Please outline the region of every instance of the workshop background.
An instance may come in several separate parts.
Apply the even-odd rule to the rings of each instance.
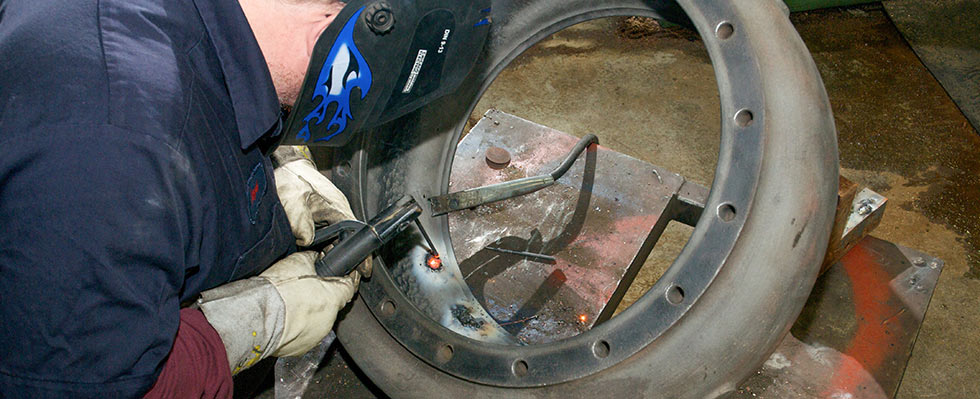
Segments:
[[[889,204],[880,225],[871,235],[942,258],[945,265],[898,391],[897,398],[980,398],[980,197],[980,33],[980,0],[897,0],[877,2],[849,0],[787,0],[793,12],[791,18],[819,68],[833,108],[839,139],[841,175],[888,198]],[[612,18],[583,23],[555,34],[527,51],[505,70],[484,96],[470,120],[475,124],[487,109],[496,109],[577,136],[595,132],[604,146],[678,173],[701,184],[710,185],[719,143],[719,103],[711,63],[696,33],[676,26],[661,26],[656,21],[637,18]],[[348,366],[349,360],[340,350],[316,376],[306,397],[372,397],[380,393]],[[671,225],[623,302],[631,303],[657,280],[682,247],[691,229]],[[259,397],[272,397],[271,387]],[[738,396],[756,396],[742,389]]]

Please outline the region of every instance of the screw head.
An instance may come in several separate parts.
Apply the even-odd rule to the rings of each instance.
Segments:
[[[487,149],[485,156],[488,166],[494,169],[502,169],[508,166],[511,160],[511,156],[509,152],[503,148],[494,146]]]
[[[385,2],[375,2],[369,6],[365,11],[365,17],[368,27],[377,34],[382,35],[391,31],[395,22],[395,18],[392,10],[389,4]]]

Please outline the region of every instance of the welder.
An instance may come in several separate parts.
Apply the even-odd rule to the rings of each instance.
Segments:
[[[272,151],[283,129],[283,104],[293,104],[301,88],[316,41],[344,7],[334,0],[0,0],[0,344],[0,397],[231,397],[232,375],[270,356],[300,355],[315,345],[331,330],[338,313],[353,296],[361,276],[370,273],[370,262],[344,277],[317,277],[313,267],[319,252],[298,250],[311,242],[315,227],[354,218],[346,198],[313,164],[305,152],[288,146]]]

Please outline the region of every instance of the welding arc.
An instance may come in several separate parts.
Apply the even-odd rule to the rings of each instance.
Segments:
[[[431,206],[432,216],[438,216],[453,212],[532,193],[552,185],[566,173],[585,149],[592,144],[598,145],[598,138],[593,134],[588,134],[581,139],[572,149],[560,165],[551,173],[532,177],[528,177],[510,181],[429,198],[428,200]]]

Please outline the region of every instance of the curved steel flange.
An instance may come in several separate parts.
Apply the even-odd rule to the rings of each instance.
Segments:
[[[557,384],[595,374],[620,363],[653,344],[693,308],[723,268],[751,214],[760,179],[767,123],[762,73],[752,54],[759,54],[748,37],[739,33],[744,22],[734,2],[688,0],[679,2],[702,37],[715,67],[722,107],[722,143],[714,182],[704,213],[685,248],[665,275],[636,303],[616,317],[581,335],[549,344],[521,346],[487,314],[472,295],[456,265],[445,216],[419,218],[443,256],[443,269],[435,272],[424,266],[427,254],[420,240],[406,239],[384,249],[373,279],[362,284],[360,295],[385,330],[413,354],[439,370],[465,380],[498,387],[531,387]],[[536,41],[567,26],[593,18],[622,15],[658,17],[676,11],[665,2],[617,1],[585,6],[556,7],[554,22],[506,53],[485,53],[471,80],[455,95],[376,130],[361,143],[363,150],[352,152],[349,163],[355,166],[345,179],[342,173],[336,182],[349,193],[355,193],[354,201],[367,216],[406,193],[420,198],[448,193],[448,178],[455,145],[466,119],[480,95],[507,63]],[[507,8],[524,6],[516,3],[498,2],[494,4],[495,24],[490,40],[506,40],[513,35],[508,29],[521,29],[521,15]]]

